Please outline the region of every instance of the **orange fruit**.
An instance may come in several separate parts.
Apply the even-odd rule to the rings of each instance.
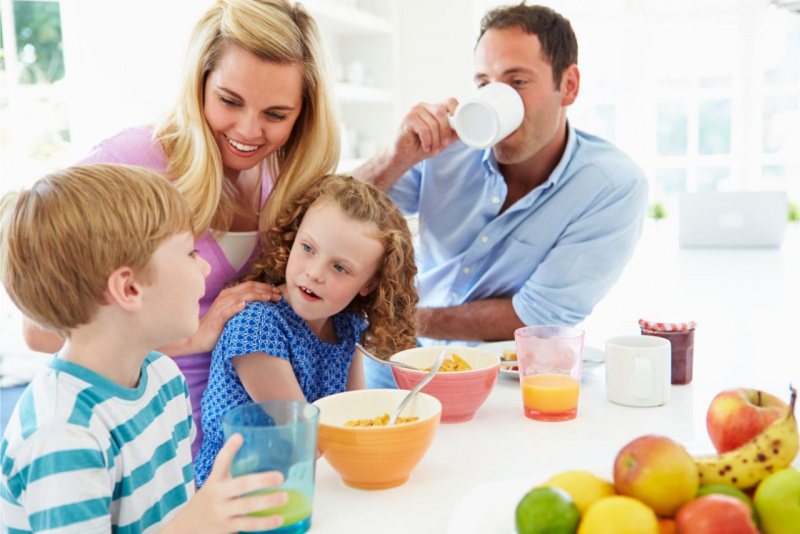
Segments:
[[[659,519],[658,524],[659,534],[677,534],[677,529],[674,519],[665,518],[663,519]]]

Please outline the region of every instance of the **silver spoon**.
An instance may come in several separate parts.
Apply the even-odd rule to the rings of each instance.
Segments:
[[[391,418],[388,426],[394,426],[400,414],[412,398],[429,382],[433,379],[444,361],[447,350],[445,347],[437,357],[431,369],[413,389],[408,394],[403,400]]]
[[[366,350],[360,343],[356,343],[356,348],[369,358],[383,365],[396,366],[414,370],[420,370],[419,368],[400,362],[385,360],[383,360],[373,355]]]

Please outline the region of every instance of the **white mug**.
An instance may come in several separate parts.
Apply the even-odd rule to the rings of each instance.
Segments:
[[[630,406],[642,407],[663,405],[669,402],[671,393],[671,346],[668,340],[653,336],[620,336],[609,339],[606,343],[605,361],[606,371],[606,392],[608,400],[615,403]]]
[[[524,116],[524,106],[521,98],[517,91],[505,83],[494,82],[486,85],[479,89],[475,96],[461,103],[457,108],[453,116],[448,116],[450,126],[457,132],[460,139],[471,148],[484,149],[494,145],[515,131],[522,123]]]

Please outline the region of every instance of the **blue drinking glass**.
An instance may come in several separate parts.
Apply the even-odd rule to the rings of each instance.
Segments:
[[[243,436],[243,444],[234,458],[231,470],[233,476],[269,471],[281,471],[285,479],[283,485],[263,491],[267,493],[286,491],[290,499],[286,504],[259,512],[253,515],[267,515],[278,514],[284,517],[284,526],[267,532],[274,534],[299,534],[310,530],[313,497],[319,413],[318,407],[305,402],[280,400],[248,404],[233,409],[223,417],[223,430],[225,441],[238,432]]]

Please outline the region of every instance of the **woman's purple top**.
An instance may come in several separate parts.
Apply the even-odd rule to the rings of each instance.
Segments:
[[[142,126],[127,129],[95,146],[89,156],[79,162],[80,164],[99,163],[120,163],[153,169],[162,174],[166,174],[167,158],[159,142],[153,139],[150,127]],[[232,267],[218,243],[210,231],[206,231],[194,244],[199,253],[211,266],[211,271],[206,280],[206,292],[200,303],[200,317],[204,315],[220,292],[226,287],[229,282],[246,271],[258,250],[257,244],[248,260],[239,270]],[[211,351],[173,358],[184,375],[188,384],[196,431],[196,438],[192,445],[192,454],[194,458],[203,440],[201,421],[201,399],[208,381],[211,358]],[[266,171],[262,180],[261,207],[263,207],[272,185],[269,175]]]

